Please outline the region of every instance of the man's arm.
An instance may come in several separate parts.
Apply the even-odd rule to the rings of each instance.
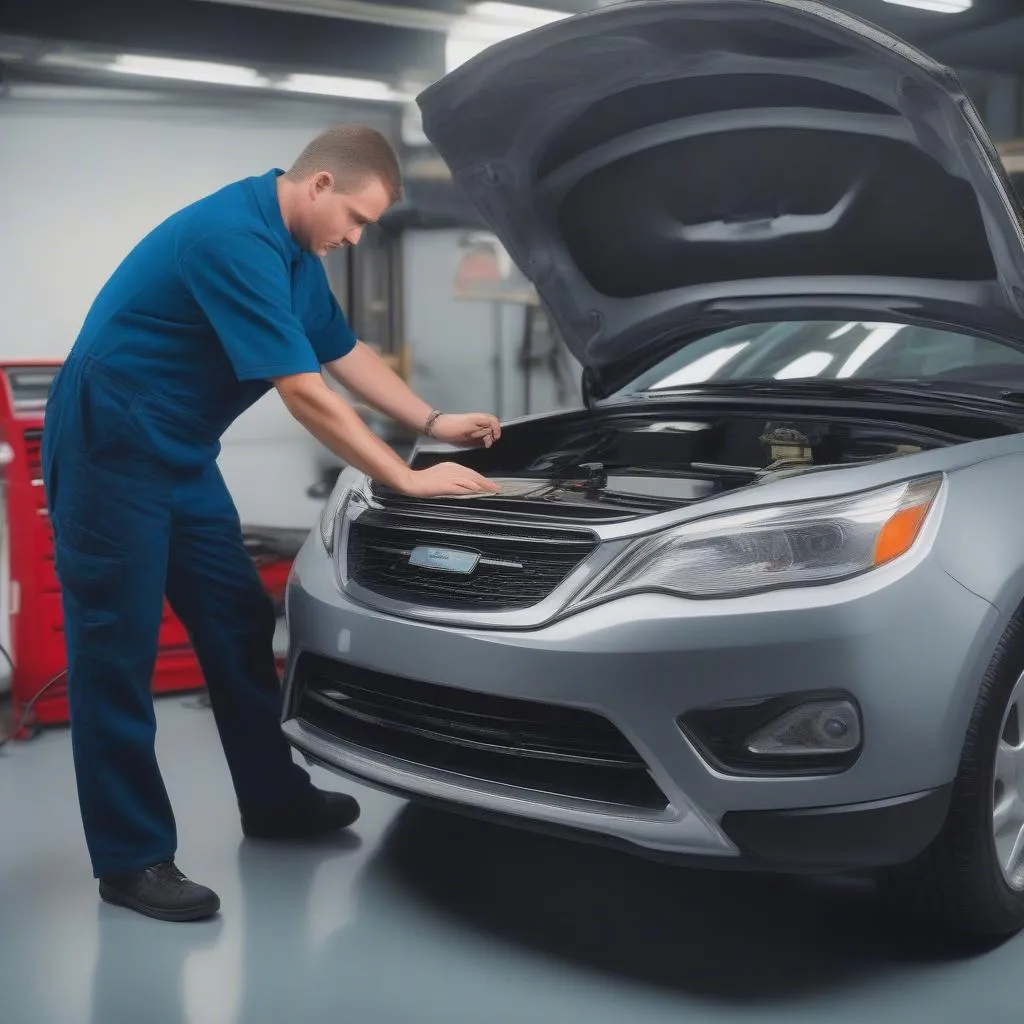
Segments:
[[[300,373],[274,379],[273,384],[291,414],[317,439],[346,463],[399,492],[416,496],[423,496],[498,491],[499,487],[467,467],[452,463],[441,463],[424,470],[414,471],[382,440],[367,427],[361,418],[343,398],[330,389],[319,373]]]
[[[352,393],[384,414],[414,431],[422,431],[432,410],[369,345],[359,340],[351,351],[341,358],[325,364],[328,373]]]
[[[408,488],[411,470],[396,452],[368,428],[362,419],[347,402],[328,387],[319,374],[307,373],[287,376],[273,381],[274,386],[291,414],[324,445],[344,461],[382,483],[401,491]]]
[[[499,488],[467,467],[444,463],[414,472],[384,441],[376,436],[348,404],[323,382],[320,362],[303,327],[292,311],[288,277],[278,254],[265,240],[243,229],[228,229],[200,240],[179,256],[178,265],[182,280],[216,332],[238,380],[269,379],[294,417],[315,437],[346,462],[380,482],[406,494],[422,496],[494,491]]]
[[[371,347],[360,341],[349,353],[325,365],[329,374],[351,392],[376,409],[412,430],[424,433],[431,418],[432,407],[418,396],[387,364]],[[434,419],[428,431],[434,438],[458,445],[491,444],[501,436],[500,424],[496,418],[487,414],[472,413],[468,414],[445,414]]]

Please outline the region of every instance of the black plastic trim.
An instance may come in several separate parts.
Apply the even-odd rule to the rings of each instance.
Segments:
[[[933,790],[871,803],[806,809],[726,812],[721,822],[723,829],[745,856],[766,863],[780,863],[792,868],[856,870],[891,866],[909,861],[924,851],[940,833],[948,813],[952,790],[950,784]]]
[[[820,690],[788,693],[741,702],[732,702],[692,709],[677,718],[678,726],[700,755],[710,766],[721,773],[742,777],[788,777],[838,774],[851,768],[861,755],[864,743],[864,720],[859,704],[853,695],[844,690]],[[844,700],[856,710],[860,731],[859,743],[853,750],[824,755],[768,755],[751,753],[744,746],[749,737],[787,712],[801,705]]]
[[[316,729],[332,740],[415,765],[518,788],[528,794],[549,794],[618,807],[663,810],[669,802],[651,775],[643,759],[611,721],[585,709],[494,695],[389,675],[306,652],[297,662],[291,714],[305,726]]]

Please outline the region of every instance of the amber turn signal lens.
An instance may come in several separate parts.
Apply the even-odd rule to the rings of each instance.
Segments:
[[[878,566],[906,553],[916,540],[931,504],[923,504],[901,510],[891,517],[882,528],[875,545],[874,556],[874,564]]]

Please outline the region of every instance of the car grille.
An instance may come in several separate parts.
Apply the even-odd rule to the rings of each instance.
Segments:
[[[596,538],[590,533],[494,523],[479,526],[462,521],[368,512],[349,524],[346,557],[348,580],[382,596],[436,608],[480,611],[528,608],[546,598],[596,547]],[[472,572],[465,574],[421,567],[409,562],[414,548],[431,546],[470,552],[481,556]]]
[[[541,793],[636,808],[664,809],[668,803],[640,755],[610,721],[590,711],[486,694],[393,676],[305,653],[296,664],[294,715],[300,720],[352,745],[422,766]]]

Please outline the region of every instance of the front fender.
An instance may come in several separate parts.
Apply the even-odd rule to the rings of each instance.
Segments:
[[[994,606],[1007,621],[1015,613],[1024,595],[1024,454],[1006,454],[955,470],[948,475],[948,487],[942,519],[932,551],[943,569],[963,586]]]
[[[933,546],[933,556],[944,571],[966,589],[987,602],[994,609],[965,662],[968,672],[963,681],[961,706],[955,709],[956,733],[962,743],[976,704],[980,685],[1000,641],[1013,620],[1024,610],[1024,454],[1010,454],[994,457],[950,473],[942,521]]]

